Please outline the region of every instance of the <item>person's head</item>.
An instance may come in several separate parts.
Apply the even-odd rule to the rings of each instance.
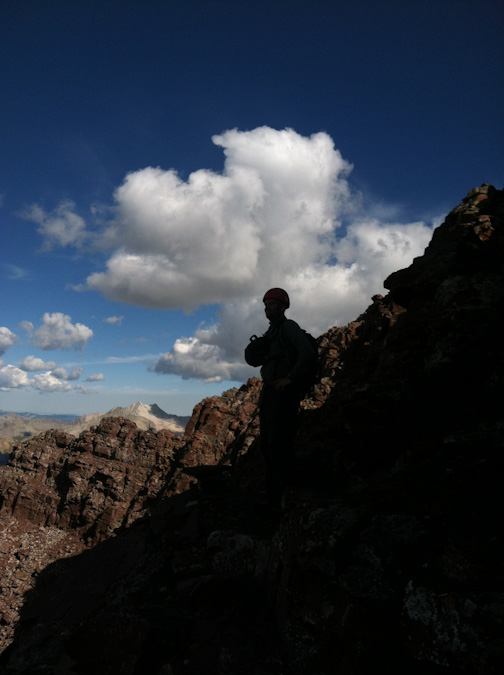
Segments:
[[[263,298],[266,316],[270,322],[283,317],[285,311],[290,305],[289,297],[286,291],[280,288],[272,288],[266,292]]]

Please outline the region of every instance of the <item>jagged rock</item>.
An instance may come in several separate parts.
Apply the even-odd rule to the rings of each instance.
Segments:
[[[224,456],[229,457],[235,452],[246,452],[256,434],[258,425],[257,414],[257,404],[261,386],[259,378],[252,378],[242,388],[229,390],[222,395],[206,399],[196,406],[186,429],[186,449],[183,462],[185,466],[197,465],[205,462],[213,464],[221,461]]]
[[[48,431],[14,448],[9,463],[0,474],[0,538],[3,554],[0,583],[0,614],[9,615],[11,620],[2,622],[12,627],[17,608],[22,600],[22,592],[15,591],[15,602],[11,588],[20,586],[24,593],[33,585],[36,573],[54,561],[80,552],[109,536],[118,528],[143,515],[147,504],[162,489],[173,466],[173,452],[178,438],[169,431],[139,431],[133,422],[119,418],[105,418],[94,431],[85,431],[77,438],[58,430]],[[18,551],[20,533],[25,539],[22,552]],[[18,581],[24,573],[27,577],[22,584]],[[8,639],[8,627],[4,632],[4,640]]]
[[[87,542],[93,544],[111,534],[117,527],[141,514],[147,500],[152,498],[161,490],[173,464],[172,457],[178,439],[168,430],[139,432],[134,422],[120,418],[105,418],[94,431],[83,432],[77,439],[61,431],[49,431],[14,448],[8,465],[0,475],[0,514],[6,514],[40,525],[74,529]]]
[[[258,380],[202,402],[195,410],[183,438],[141,431],[123,420],[111,419],[76,439],[53,432],[17,447],[8,466],[0,469],[2,568],[1,635],[7,648],[0,657],[0,670],[7,675],[53,673],[170,673],[174,675],[318,675],[405,672],[420,675],[494,675],[504,666],[504,551],[501,518],[504,365],[498,318],[504,304],[504,192],[485,185],[472,191],[437,230],[424,256],[386,280],[387,296],[375,296],[369,309],[348,326],[333,328],[320,338],[321,378],[303,404],[296,448],[297,481],[284,496],[282,513],[269,512],[253,499],[260,486],[262,468],[256,440]]]
[[[195,406],[192,417],[187,426],[180,455],[181,459],[179,468],[170,484],[172,495],[185,490],[195,482],[193,468],[203,465],[212,465],[236,463],[242,455],[247,453],[258,433],[258,422],[257,405],[261,386],[259,378],[253,378],[240,388],[228,390],[222,395],[205,399]]]

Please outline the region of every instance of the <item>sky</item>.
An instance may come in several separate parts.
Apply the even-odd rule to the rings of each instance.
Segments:
[[[484,183],[504,187],[504,6],[500,0],[121,0],[1,0],[0,11],[0,409],[6,411],[80,415],[138,402],[156,403],[169,414],[188,415],[199,400],[239,385],[258,372],[244,364],[243,352],[250,336],[267,330],[261,298],[269,287],[284,287],[292,298],[288,316],[315,335],[356,319],[384,289],[383,279],[424,253],[434,229],[471,189]]]

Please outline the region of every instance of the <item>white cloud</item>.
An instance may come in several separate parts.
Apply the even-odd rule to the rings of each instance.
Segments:
[[[28,378],[25,372],[19,368],[11,365],[8,365],[0,368],[0,390],[5,391],[12,389],[28,386],[29,382]]]
[[[81,245],[86,238],[85,222],[82,217],[74,212],[75,207],[75,203],[70,201],[63,201],[50,213],[46,213],[43,208],[35,204],[26,209],[21,215],[24,219],[32,221],[39,225],[38,232],[43,238],[43,250],[50,250],[56,246],[65,247],[71,245]]]
[[[335,325],[342,325],[355,318],[369,305],[372,295],[383,291],[382,282],[391,272],[409,265],[414,257],[422,254],[431,237],[432,229],[422,223],[396,223],[397,211],[383,207],[372,214],[364,213],[362,196],[353,194],[347,179],[352,167],[342,156],[327,133],[320,132],[305,138],[291,129],[276,130],[263,126],[244,133],[235,129],[213,137],[214,144],[224,149],[225,163],[222,173],[200,169],[183,181],[175,170],[148,167],[129,174],[115,193],[116,219],[103,231],[101,245],[113,248],[106,270],[89,275],[85,288],[98,291],[115,301],[166,309],[189,309],[203,304],[220,304],[218,324],[202,327],[192,336],[179,337],[171,351],[157,358],[153,370],[213,381],[225,379],[241,380],[256,372],[243,363],[243,350],[251,333],[262,333],[267,327],[261,301],[264,291],[273,286],[282,286],[292,295],[289,316],[316,335]],[[74,206],[68,203],[51,217],[38,213],[42,234],[63,245],[83,243],[84,225],[69,216]],[[48,338],[42,344],[55,344]]]
[[[247,366],[243,364],[238,364],[226,360],[224,350],[215,344],[205,343],[195,337],[177,339],[171,351],[161,356],[156,362],[153,368],[155,372],[165,374],[169,373],[180,375],[183,379],[196,378],[202,379],[207,382],[240,379],[240,376],[247,376]]]
[[[9,348],[17,342],[17,336],[11,331],[6,327],[0,327],[0,356],[2,356],[7,350]]]
[[[32,372],[46,370],[52,370],[56,368],[57,364],[52,361],[46,362],[39,358],[30,355],[25,358],[21,361],[19,363],[21,369],[28,372]]]
[[[335,249],[343,261],[323,266],[312,265],[292,276],[279,277],[276,283],[264,285],[257,297],[239,302],[226,302],[221,305],[218,323],[209,327],[202,326],[192,338],[179,339],[171,350],[156,361],[153,369],[157,372],[200,378],[209,381],[213,379],[242,381],[259,372],[244,364],[243,351],[251,335],[264,333],[268,326],[263,310],[262,296],[269,286],[283,286],[289,293],[292,305],[286,314],[316,336],[335,325],[343,325],[355,319],[370,304],[372,295],[383,291],[383,281],[391,272],[409,265],[415,257],[422,254],[430,239],[432,231],[421,224],[412,224],[411,228],[375,224],[349,227],[348,236]]]
[[[86,378],[86,382],[90,382],[101,381],[105,380],[104,374],[102,373],[96,373],[98,374],[93,374]]]
[[[124,318],[124,316],[113,316],[103,319],[104,323],[108,323],[114,325],[121,325]]]
[[[33,387],[41,392],[66,392],[71,390],[72,386],[66,382],[54,376],[52,373],[47,372],[37,375],[35,375],[30,382]]]
[[[279,131],[264,127],[249,132],[229,131],[212,139],[225,150],[226,160],[223,174],[202,170],[192,173],[187,182],[180,179],[175,171],[151,167],[129,174],[116,193],[117,219],[108,232],[109,242],[115,235],[117,249],[108,261],[107,272],[92,274],[87,281],[88,288],[98,290],[115,300],[159,308],[189,308],[202,304],[248,297],[280,272],[294,274],[314,260],[325,261],[330,254],[330,242],[324,240],[334,231],[336,210],[348,201],[349,190],[345,178],[350,169],[327,134],[321,133],[305,138],[288,129]]]
[[[57,379],[67,381],[71,381],[79,379],[82,374],[83,369],[79,367],[73,367],[69,374],[65,368],[61,367],[53,370],[51,374]]]
[[[74,387],[73,391],[80,394],[87,395],[96,394],[96,389],[87,387],[81,384],[80,384],[75,387]]]
[[[19,325],[21,329],[25,331],[30,335],[32,334],[34,327],[33,323],[29,321],[21,321]]]
[[[33,343],[39,348],[43,350],[66,349],[83,349],[88,341],[93,335],[93,331],[85,325],[78,323],[72,325],[70,316],[60,313],[44,313],[43,318],[43,323],[39,328],[35,330],[32,336]]]
[[[107,274],[92,277],[89,284],[119,293],[113,298],[159,306],[168,297],[175,307],[207,302],[214,289],[220,303],[219,322],[211,327],[202,326],[192,337],[179,338],[171,351],[158,358],[153,368],[157,372],[213,380],[242,380],[258,371],[244,365],[243,350],[252,332],[259,334],[267,329],[261,300],[264,291],[273,286],[286,287],[291,297],[290,316],[316,336],[334,325],[342,325],[356,318],[369,304],[373,295],[383,291],[383,281],[391,272],[409,265],[415,257],[422,254],[432,235],[432,229],[422,223],[399,223],[381,222],[362,213],[360,196],[352,196],[346,178],[350,168],[325,133],[303,138],[289,130],[281,132],[264,128],[244,133],[233,131],[213,139],[225,148],[226,164],[223,177],[205,171],[208,192],[215,198],[213,179],[227,181],[242,198],[225,202],[217,200],[208,202],[206,216],[211,222],[201,220],[199,228],[192,231],[193,255],[197,255],[213,232],[234,233],[233,246],[222,255],[210,248],[205,278],[192,273],[185,250],[177,246],[172,238],[172,219],[166,213],[177,190],[187,190],[197,205],[200,193],[191,190],[198,182],[183,184],[170,171],[170,179],[162,186],[166,174],[157,169],[155,174],[140,172],[129,176],[117,195],[121,215],[116,224],[120,229],[126,221],[129,237],[134,230],[138,241],[150,235],[150,223],[157,223],[156,254],[149,252],[144,245],[129,250],[117,252],[111,260]],[[181,224],[192,217],[194,204],[184,206],[179,199],[177,215]],[[158,197],[160,212],[149,221],[154,195]],[[174,250],[163,254],[163,235]],[[142,266],[147,263],[149,282],[142,274]],[[134,289],[127,286],[128,269]],[[240,268],[241,256],[246,256],[247,263]],[[219,281],[224,281],[225,288],[218,288]],[[186,223],[189,230],[196,220]]]

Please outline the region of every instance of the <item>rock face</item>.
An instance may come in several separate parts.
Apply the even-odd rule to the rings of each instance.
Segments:
[[[230,675],[318,675],[404,672],[422,675],[501,672],[504,664],[504,554],[501,507],[504,414],[503,410],[504,366],[499,318],[504,304],[504,192],[485,185],[472,191],[438,229],[424,255],[386,280],[387,296],[375,296],[369,309],[350,325],[332,329],[320,338],[321,376],[300,414],[296,452],[297,482],[284,496],[282,513],[267,512],[255,499],[262,488],[262,465],[257,446],[259,380],[202,402],[195,409],[184,435],[139,430],[126,419],[111,418],[77,438],[51,431],[15,447],[8,466],[0,468],[0,626],[4,649],[0,657],[0,673],[10,674],[75,673]]]
[[[1,513],[8,512],[19,519],[75,531],[86,543],[95,544],[134,517],[137,512],[142,513],[147,500],[152,498],[161,490],[160,476],[165,477],[169,471],[176,439],[170,431],[140,432],[132,421],[119,418],[108,418],[92,431],[83,432],[77,439],[61,431],[48,431],[14,450],[9,463],[0,475]]]

